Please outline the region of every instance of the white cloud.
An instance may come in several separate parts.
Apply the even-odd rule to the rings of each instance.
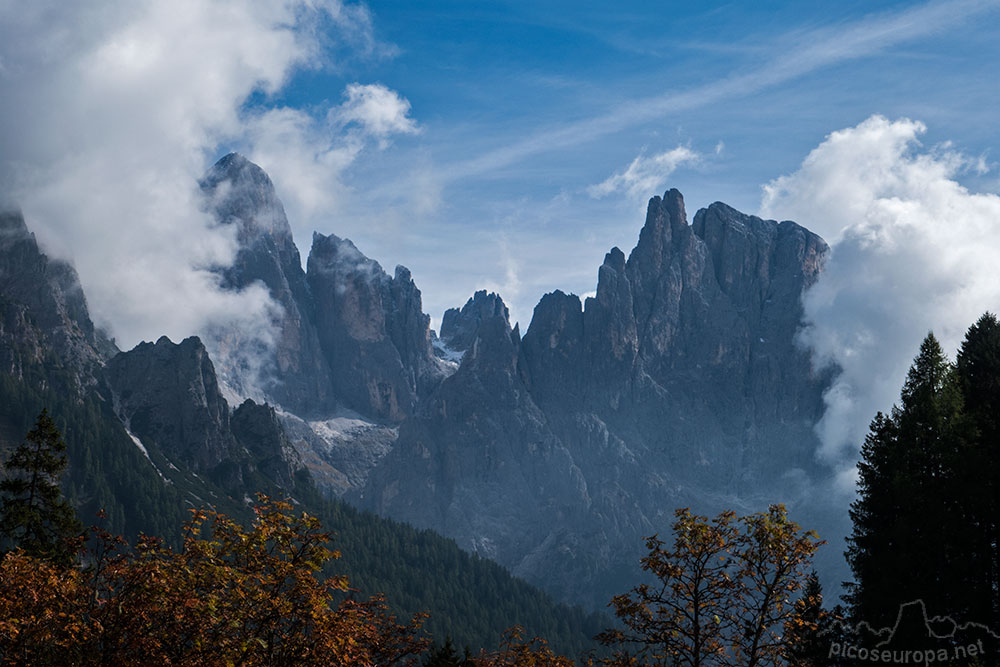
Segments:
[[[269,173],[288,211],[291,224],[302,233],[299,238],[308,238],[308,233],[327,224],[332,216],[343,213],[351,191],[342,181],[343,174],[367,148],[374,144],[381,149],[387,149],[391,135],[416,133],[420,129],[409,115],[410,103],[396,92],[379,84],[363,85],[353,83],[346,86],[344,103],[330,109],[324,117],[318,118],[304,111],[285,107],[267,110],[247,118],[245,135],[248,157]]]
[[[47,251],[74,261],[96,318],[126,346],[166,334],[174,339],[236,324],[247,335],[267,343],[266,314],[273,306],[263,290],[251,289],[239,294],[219,290],[211,268],[231,262],[236,248],[231,228],[218,227],[202,209],[196,183],[222,145],[237,145],[278,173],[291,207],[306,212],[331,205],[343,188],[337,178],[363,147],[365,142],[327,121],[292,109],[245,110],[249,95],[261,92],[265,101],[283,87],[296,69],[326,67],[335,53],[350,48],[365,54],[379,53],[367,8],[329,0],[109,0],[100,4],[36,0],[30,3],[0,2],[0,170],[0,192],[19,204]],[[354,121],[383,140],[392,131],[413,131],[406,101],[382,86],[359,87],[360,93],[347,92],[348,104],[358,96]]]
[[[342,174],[357,158],[364,148],[364,142],[350,137],[342,137],[335,133],[323,122],[300,110],[288,108],[279,108],[265,111],[248,119],[246,137],[248,144],[247,157],[262,167],[271,177],[288,213],[289,221],[301,232],[308,232],[315,228],[312,224],[317,218],[335,213],[348,193],[341,181]]]
[[[699,160],[699,154],[684,146],[679,146],[671,150],[649,157],[642,155],[637,156],[626,169],[611,176],[601,183],[588,187],[588,193],[595,198],[601,198],[617,192],[623,192],[633,199],[650,197],[664,186],[668,178],[680,165]]]
[[[886,411],[897,399],[906,372],[923,337],[932,329],[949,352],[954,353],[966,330],[985,310],[1000,308],[1000,283],[996,279],[996,258],[1000,248],[1000,195],[971,193],[956,180],[966,170],[982,170],[983,162],[955,152],[949,144],[926,149],[917,140],[926,128],[918,121],[873,116],[856,126],[833,133],[807,156],[799,170],[765,185],[761,215],[781,219],[794,219],[829,239],[833,249],[818,283],[804,296],[806,327],[802,336],[818,363],[835,363],[843,370],[826,396],[827,409],[819,427],[822,442],[821,459],[848,467],[854,460],[875,411]]]
[[[380,84],[363,85],[358,83],[348,84],[345,92],[347,99],[342,105],[331,110],[329,116],[332,122],[344,125],[357,124],[364,132],[384,141],[390,134],[413,134],[418,132],[417,124],[408,116],[410,109],[410,103],[395,92]]]

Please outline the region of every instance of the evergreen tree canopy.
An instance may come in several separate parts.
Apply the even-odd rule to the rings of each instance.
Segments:
[[[976,592],[969,611],[971,617],[996,628],[1000,627],[1000,511],[1000,401],[1000,323],[992,313],[985,313],[968,331],[957,356],[956,367],[970,428],[974,430],[960,474],[964,515],[975,537],[974,543],[976,560],[971,573],[978,577],[969,583]]]
[[[423,667],[475,667],[475,664],[467,647],[462,655],[458,654],[453,644],[451,637],[449,635],[445,640],[444,644],[431,650],[422,663]]]
[[[854,525],[846,557],[856,577],[848,592],[855,620],[882,627],[891,625],[901,604],[920,599],[937,614],[953,613],[962,606],[961,574],[954,571],[952,558],[960,556],[969,533],[957,502],[956,468],[965,447],[965,425],[962,418],[962,398],[954,369],[933,334],[927,334],[902,387],[900,406],[889,417],[879,414],[872,423],[859,464],[859,498],[852,504],[851,515]]]
[[[18,546],[31,556],[65,564],[74,560],[83,528],[72,507],[63,496],[59,486],[59,478],[67,465],[66,446],[59,431],[47,411],[43,410],[34,427],[27,435],[25,441],[13,451],[5,463],[7,478],[0,482],[2,501],[0,505],[0,537],[11,544]]]
[[[830,643],[833,638],[833,622],[837,616],[823,608],[823,594],[818,575],[814,569],[807,579],[801,595],[795,606],[795,615],[785,624],[785,635],[788,645],[786,655],[788,667],[821,667],[829,664]]]
[[[920,599],[929,614],[998,627],[997,574],[1000,561],[1000,529],[998,493],[997,416],[1000,405],[1000,324],[989,312],[969,329],[955,364],[950,363],[933,334],[926,336],[902,387],[900,404],[887,416],[880,413],[873,420],[858,463],[858,498],[851,506],[853,530],[846,555],[854,575],[846,597],[854,622],[867,622],[873,627],[892,627],[903,604]],[[926,628],[917,622],[908,637],[898,628],[893,640],[918,649],[927,638]]]

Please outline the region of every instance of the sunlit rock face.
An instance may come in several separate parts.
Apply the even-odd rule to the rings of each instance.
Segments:
[[[443,373],[431,347],[429,317],[422,312],[421,296],[406,268],[398,265],[391,278],[377,262],[366,257],[349,240],[315,233],[307,267],[308,282],[315,300],[320,343],[330,367],[335,395],[346,407],[375,418],[397,422],[412,414],[419,397],[442,377]]]

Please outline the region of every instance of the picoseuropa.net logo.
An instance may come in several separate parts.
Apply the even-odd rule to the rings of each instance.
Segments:
[[[895,623],[892,627],[876,628],[863,621],[854,628],[843,623],[828,631],[832,635],[827,656],[838,664],[908,664],[912,665],[953,664],[997,664],[997,648],[1000,644],[1000,635],[984,624],[972,622],[960,623],[948,616],[928,617],[923,600],[915,600],[900,605]]]
[[[945,648],[933,649],[884,649],[860,647],[855,645],[832,642],[828,657],[833,658],[840,657],[863,662],[890,664],[921,664],[944,663],[965,660],[980,656],[985,656],[986,652],[983,641],[979,640],[975,643],[963,646],[954,646],[950,650]]]

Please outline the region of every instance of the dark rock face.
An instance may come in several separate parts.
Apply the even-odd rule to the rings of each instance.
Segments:
[[[268,405],[259,405],[248,399],[232,413],[230,420],[230,428],[233,435],[241,446],[246,450],[257,469],[280,488],[288,490],[293,489],[296,482],[295,473],[304,467],[301,455],[288,437],[274,408]]]
[[[230,428],[230,408],[221,394],[213,365],[204,346],[197,337],[190,337],[175,345],[167,337],[162,337],[155,343],[141,343],[130,351],[121,353],[106,363],[105,372],[108,383],[114,391],[116,411],[128,430],[148,446],[157,446],[168,460],[181,462],[197,472],[214,475],[223,463],[241,459],[238,446]],[[235,480],[224,479],[217,481],[231,483]]]
[[[692,506],[703,512],[750,508],[781,500],[794,502],[795,481],[814,469],[815,436],[811,428],[822,412],[822,394],[828,380],[812,374],[808,355],[793,342],[802,317],[801,294],[816,278],[828,246],[818,237],[792,222],[764,221],[717,203],[699,212],[689,226],[680,193],[674,190],[652,200],[636,247],[628,258],[615,247],[599,269],[597,295],[585,302],[558,291],[541,298],[523,340],[510,332],[504,316],[482,317],[461,366],[401,427],[397,445],[371,474],[359,501],[379,511],[454,536],[463,546],[492,557],[562,598],[597,606],[634,583],[642,536],[667,530],[675,507]],[[454,323],[475,321],[475,298],[448,323]]]
[[[237,154],[229,154],[217,162],[203,179],[201,185],[217,218],[221,223],[236,225],[240,247],[234,264],[223,271],[223,287],[240,291],[259,281],[265,285],[280,309],[271,322],[276,333],[271,372],[264,378],[245,379],[241,373],[241,356],[262,354],[260,349],[241,350],[240,332],[219,332],[220,340],[212,342],[226,355],[219,373],[238,392],[246,393],[251,383],[260,384],[268,397],[288,409],[304,415],[324,414],[335,406],[328,365],[321,351],[315,325],[314,304],[283,207],[267,174],[256,165]]]
[[[689,506],[702,513],[758,510],[771,501],[795,503],[803,483],[814,472],[815,424],[829,378],[813,374],[807,354],[795,345],[803,290],[816,281],[827,247],[820,238],[794,223],[761,220],[717,203],[697,213],[689,226],[680,192],[652,198],[637,245],[629,256],[613,247],[598,270],[598,292],[587,300],[558,291],[543,296],[522,339],[499,296],[478,291],[461,309],[446,312],[440,341],[446,360],[435,357],[419,291],[404,266],[390,276],[346,239],[316,233],[305,272],[283,210],[265,173],[238,155],[222,159],[201,182],[209,205],[222,224],[234,225],[241,246],[234,266],[219,270],[223,285],[236,291],[264,283],[275,303],[273,349],[245,348],[239,332],[219,332],[211,347],[222,355],[219,376],[199,338],[175,344],[164,338],[120,354],[92,325],[73,269],[42,255],[19,214],[0,214],[0,370],[17,378],[42,360],[71,368],[79,393],[92,386],[114,401],[115,411],[140,446],[241,494],[262,475],[286,490],[304,465],[328,493],[342,494],[375,511],[450,535],[465,548],[497,560],[560,598],[597,608],[635,583],[643,536],[668,530],[674,508]],[[244,361],[268,354],[272,379],[258,388],[279,410],[247,400],[232,415],[219,385],[241,392],[251,387]]]
[[[316,233],[307,264],[308,282],[315,300],[320,344],[329,363],[335,394],[347,407],[367,416],[398,422],[413,412],[418,397],[439,380],[443,373],[431,350],[428,316],[423,313],[420,294],[406,268],[398,265],[394,277],[388,276],[377,262],[366,257],[348,240]]]
[[[221,392],[212,361],[199,338],[190,337],[177,344],[162,336],[155,344],[143,342],[128,352],[122,352],[107,362],[103,373],[112,393],[116,412],[130,434],[146,448],[155,448],[171,463],[207,476],[227,489],[245,489],[252,485],[257,473],[284,490],[294,489],[296,472],[303,467],[300,455],[286,434],[273,408],[247,400],[232,413]]]
[[[46,354],[46,345],[43,333],[33,323],[27,305],[0,300],[0,372],[19,381],[24,381],[31,368],[43,364]]]
[[[452,368],[432,353],[428,317],[422,312],[421,297],[407,269],[399,266],[391,277],[347,240],[316,234],[305,272],[285,214],[269,177],[257,166],[236,153],[223,157],[200,182],[208,205],[221,224],[235,225],[240,248],[233,266],[220,270],[224,287],[238,291],[263,283],[277,307],[271,324],[275,333],[273,345],[263,345],[238,331],[211,331],[209,342],[227,396],[258,396],[280,407],[283,422],[291,431],[308,467],[325,490],[337,494],[363,483],[368,471],[396,440],[395,424],[411,414],[420,397],[427,395]]]
[[[95,328],[90,318],[85,298],[75,270],[67,263],[49,258],[42,253],[19,212],[1,212],[0,217],[0,334],[0,361],[17,375],[23,360],[18,360],[24,353],[38,361],[49,352],[54,362],[65,366],[75,379],[75,387],[65,388],[79,394],[95,383],[95,373],[104,360],[118,352],[115,346],[103,333]]]
[[[485,321],[497,317],[509,322],[509,312],[499,295],[482,290],[475,293],[460,310],[456,308],[449,309],[444,314],[441,324],[440,339],[447,347],[453,350],[463,352],[469,348],[475,340],[480,324]]]
[[[401,425],[399,441],[387,458],[415,466],[408,472],[387,464],[373,469],[367,489],[377,495],[369,500],[372,506],[395,517],[420,525],[428,525],[428,516],[447,525],[450,534],[463,536],[463,546],[520,570],[517,565],[532,555],[540,535],[552,545],[567,547],[562,524],[570,519],[577,524],[587,503],[585,484],[567,449],[551,432],[540,409],[532,401],[519,371],[519,334],[511,331],[503,314],[481,321],[478,334],[466,354],[459,370],[422,404],[419,413]],[[568,547],[563,556],[572,557]]]

